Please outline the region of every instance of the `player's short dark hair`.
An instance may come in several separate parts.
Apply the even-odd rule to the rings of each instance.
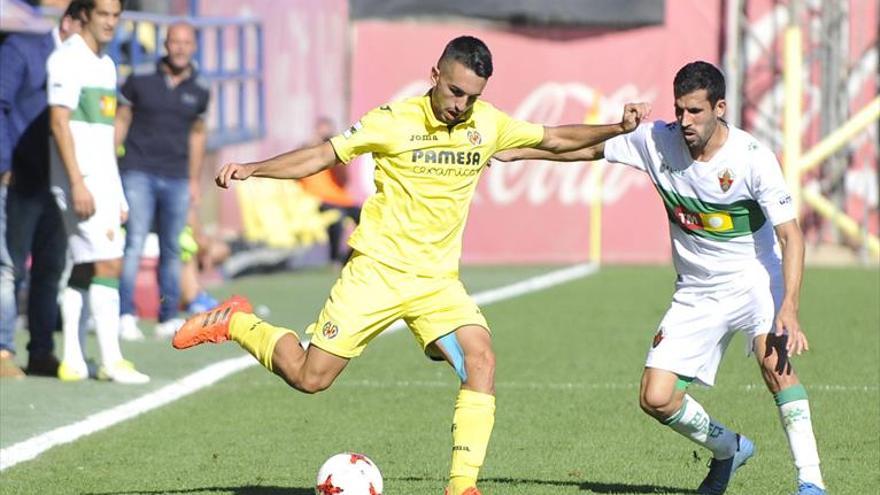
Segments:
[[[485,43],[476,37],[468,36],[460,36],[450,41],[446,46],[439,60],[438,64],[444,61],[453,60],[462,64],[480,77],[485,78],[489,78],[493,72],[492,58],[491,53]]]
[[[96,0],[72,0],[70,5],[68,7],[67,11],[65,11],[65,15],[69,15],[67,13],[71,8],[75,4],[80,4],[82,5],[77,7],[79,16],[70,16],[78,19],[85,20],[96,7]],[[119,3],[122,10],[125,10],[125,0],[117,0]]]
[[[70,17],[70,18],[82,21],[86,18],[90,9],[94,7],[94,0],[72,0],[68,5],[64,12],[63,17]]]
[[[674,97],[677,98],[698,90],[703,89],[707,90],[707,96],[709,101],[713,106],[721,99],[725,98],[726,89],[724,77],[720,70],[712,64],[702,61],[695,61],[684,66],[679,70],[674,79]]]

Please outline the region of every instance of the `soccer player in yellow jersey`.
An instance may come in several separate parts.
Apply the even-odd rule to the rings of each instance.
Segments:
[[[448,361],[462,382],[454,410],[452,459],[448,495],[479,495],[476,482],[494,423],[494,359],[488,323],[457,277],[462,235],[477,182],[492,154],[508,148],[531,147],[558,152],[589,146],[635,129],[650,108],[645,104],[626,104],[621,122],[613,125],[572,125],[548,127],[514,119],[479,99],[493,70],[491,55],[483,41],[465,35],[449,42],[431,73],[433,87],[426,95],[388,104],[370,111],[345,132],[326,143],[294,150],[261,162],[223,165],[215,180],[221,188],[252,176],[292,180],[308,176],[364,153],[374,154],[376,193],[364,204],[361,221],[349,242],[354,251],[317,319],[306,331],[313,337],[305,351],[293,330],[274,326],[254,315],[247,299],[236,295],[214,310],[191,317],[173,339],[174,347],[181,349],[207,342],[235,341],[292,387],[308,394],[327,389],[352,358],[358,356],[369,342],[396,320],[403,318],[428,357]]]

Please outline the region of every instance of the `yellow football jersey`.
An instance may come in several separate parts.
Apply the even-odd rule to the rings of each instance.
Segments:
[[[386,105],[370,111],[344,133],[330,139],[338,158],[347,165],[357,154],[372,153],[375,164],[374,180],[377,192],[367,200],[362,209],[361,222],[349,240],[352,248],[394,268],[427,276],[457,275],[463,234],[471,201],[479,178],[487,162],[496,151],[512,148],[535,146],[543,140],[544,126],[512,118],[488,103],[478,100],[465,121],[450,126],[438,120],[431,109],[430,96],[425,95]]]

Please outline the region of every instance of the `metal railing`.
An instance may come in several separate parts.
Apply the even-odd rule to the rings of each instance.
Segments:
[[[134,71],[153,66],[163,55],[162,43],[168,26],[176,22],[184,21],[194,26],[197,34],[198,48],[195,59],[201,75],[211,85],[211,103],[208,115],[208,149],[214,149],[231,144],[261,139],[265,134],[265,90],[263,56],[263,26],[259,19],[251,17],[187,17],[160,15],[134,11],[125,11],[112,43],[106,49],[117,65],[120,84]],[[62,13],[56,9],[40,9],[41,15],[57,18]],[[227,52],[226,46],[234,46],[235,50]]]

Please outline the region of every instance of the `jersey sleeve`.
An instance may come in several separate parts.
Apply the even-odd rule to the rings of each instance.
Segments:
[[[395,142],[393,131],[395,127],[392,112],[386,106],[371,110],[348,129],[330,139],[337,156],[343,163],[348,164],[357,156],[367,153],[388,153]]]
[[[781,167],[776,157],[770,150],[760,146],[755,152],[755,158],[752,164],[752,181],[755,198],[761,206],[771,223],[775,226],[786,222],[795,219],[797,215],[795,211],[792,198],[782,173]]]
[[[497,151],[514,148],[533,147],[541,142],[544,136],[544,126],[526,121],[513,118],[501,111],[496,111],[497,127],[497,138],[496,147]]]
[[[606,141],[604,145],[604,156],[607,161],[624,164],[643,171],[647,170],[647,160],[646,155],[648,147],[647,140],[652,128],[651,124],[642,124],[632,132],[625,134],[616,136]]]
[[[63,106],[72,109],[76,109],[78,105],[82,86],[81,80],[78,76],[78,70],[73,61],[73,57],[67,56],[65,49],[58,49],[50,56],[47,62],[47,97],[49,106]]]

